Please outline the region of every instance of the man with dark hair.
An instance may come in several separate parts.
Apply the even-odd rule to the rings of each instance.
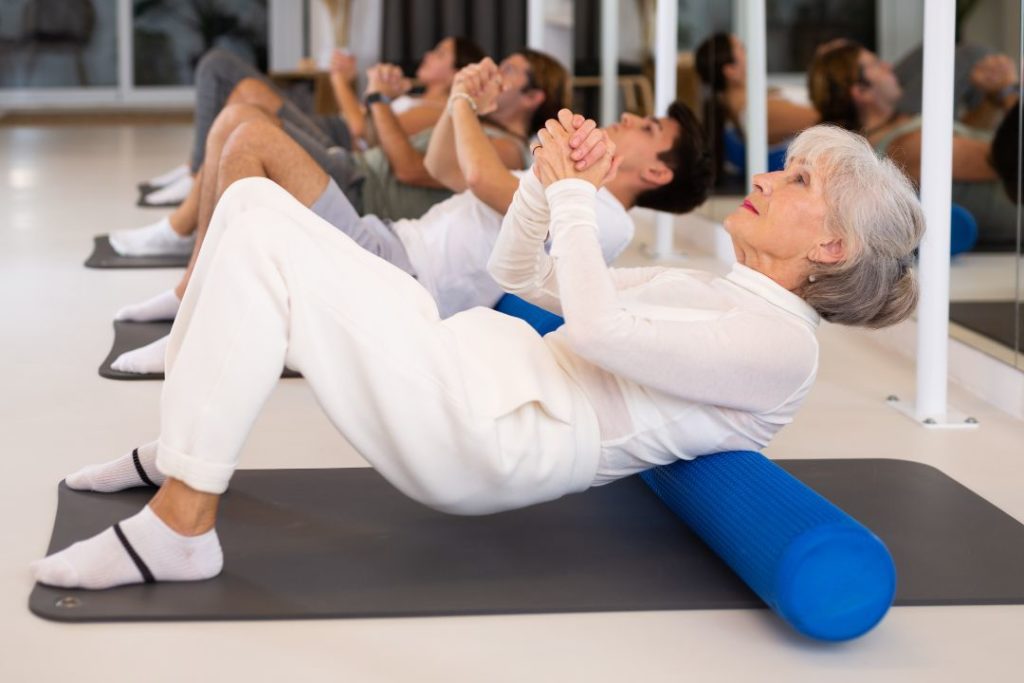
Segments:
[[[713,162],[710,152],[710,145],[703,128],[689,108],[678,100],[669,106],[666,118],[675,121],[680,130],[671,149],[658,156],[673,172],[672,180],[666,184],[644,192],[637,196],[635,205],[672,213],[685,213],[697,207],[706,199],[713,172]]]
[[[491,59],[461,70],[454,83],[448,107],[434,129],[424,163],[436,180],[458,194],[432,207],[422,218],[387,222],[373,215],[360,216],[340,189],[313,160],[297,152],[291,160],[285,188],[324,219],[353,238],[358,244],[415,276],[434,298],[443,318],[476,306],[493,307],[504,293],[487,271],[487,262],[522,174],[531,171],[510,171],[487,136],[479,118],[496,109],[504,98],[517,96],[517,73],[503,74]],[[636,231],[627,210],[637,205],[683,213],[703,202],[713,178],[705,135],[695,117],[682,103],[670,107],[670,116],[659,118],[623,114],[620,122],[604,129],[621,154],[617,174],[598,192],[595,206],[604,260],[610,264],[628,245]],[[237,178],[262,175],[267,161],[254,160],[249,141],[265,141],[273,132],[270,126],[240,131],[241,138],[229,146],[222,163]],[[121,355],[112,366],[119,371],[141,373],[163,371],[166,338]],[[577,134],[579,163],[590,163],[605,152],[594,122],[579,117]]]

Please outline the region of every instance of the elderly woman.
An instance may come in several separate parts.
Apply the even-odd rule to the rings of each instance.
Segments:
[[[922,117],[902,114],[897,107],[902,95],[902,88],[890,65],[870,51],[851,41],[837,41],[832,48],[820,51],[809,68],[808,87],[812,102],[821,113],[823,122],[836,124],[860,133],[868,139],[878,153],[887,155],[903,168],[916,184],[920,180],[922,145]],[[956,123],[952,143],[953,201],[967,208],[977,220],[979,228],[979,244],[990,246],[1015,245],[1016,239],[1017,209],[1000,190],[995,169],[990,164],[991,134]],[[1007,78],[1015,78],[1012,73],[1008,77],[997,59],[993,68],[990,62],[977,66],[975,77],[980,87],[985,86],[990,97],[999,99],[1000,106],[1010,107],[1016,100],[1016,95],[1003,96]],[[997,72],[991,78],[987,74],[988,69]]]
[[[490,262],[492,275],[508,289],[565,316],[565,327],[541,339],[522,321],[479,307],[441,321],[431,296],[405,273],[362,249],[264,180],[240,181],[223,196],[195,274],[203,286],[190,288],[171,337],[156,460],[129,456],[73,475],[99,491],[163,482],[143,511],[98,535],[34,564],[36,579],[53,585],[98,588],[145,581],[198,580],[215,576],[223,563],[214,525],[219,497],[228,487],[243,442],[285,363],[303,372],[336,428],[397,488],[423,504],[455,514],[482,514],[540,503],[666,463],[729,449],[761,448],[792,418],[816,376],[818,352],[815,331],[820,317],[844,324],[882,326],[904,319],[918,297],[910,259],[925,226],[911,184],[891,162],[878,159],[863,139],[835,128],[814,127],[794,141],[786,170],[757,177],[753,191],[725,221],[739,261],[727,276],[660,267],[609,270],[602,260],[595,221],[595,191],[617,171],[613,146],[602,131],[583,135],[584,120],[564,110],[540,132],[534,173],[523,176]]]

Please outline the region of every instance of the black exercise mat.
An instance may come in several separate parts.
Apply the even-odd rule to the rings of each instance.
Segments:
[[[29,601],[30,610],[43,618],[66,621],[232,620],[494,614],[764,607],[762,602],[635,477],[535,507],[482,517],[449,516],[423,507],[400,494],[371,469],[239,470],[222,502],[218,529],[225,553],[225,570],[218,578],[206,582],[139,585],[98,592],[35,586]],[[890,546],[898,571],[897,605],[1024,604],[1024,526],[934,468],[902,460],[781,460],[781,465],[870,527]],[[112,495],[75,492],[61,485],[51,553],[137,512],[152,494],[143,488]]]
[[[110,244],[107,235],[99,235],[94,238],[94,248],[92,253],[85,262],[85,267],[106,269],[115,268],[167,268],[176,267],[183,268],[188,265],[189,255],[141,256],[123,256],[117,253]]]
[[[1024,352],[1024,303],[1017,304],[1013,301],[958,301],[950,303],[950,320],[976,332],[995,340],[1009,348]],[[1015,340],[1015,325],[1017,332]]]
[[[111,350],[98,369],[100,376],[111,379],[122,380],[164,380],[164,373],[128,373],[116,370],[111,367],[111,363],[119,357],[122,353],[139,348],[169,334],[172,326],[172,321],[142,322],[114,321],[114,338]],[[285,367],[282,373],[282,378],[296,378],[302,375]]]
[[[968,253],[1011,253],[1016,252],[1018,247],[1016,243],[998,242],[987,242],[979,240],[970,250]]]

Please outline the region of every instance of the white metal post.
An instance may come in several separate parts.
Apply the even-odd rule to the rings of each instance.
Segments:
[[[527,11],[527,47],[540,51],[544,51],[545,13],[545,0],[528,0]]]
[[[918,308],[917,369],[915,417],[920,421],[946,422],[947,402],[950,224],[952,153],[953,91],[955,36],[955,4],[944,0],[926,0],[924,15],[924,69],[922,107],[923,116],[921,168],[921,196],[927,227],[919,252],[920,298]]]
[[[655,115],[662,116],[676,97],[677,86],[676,78],[678,43],[678,0],[658,0],[656,16],[655,57]],[[670,214],[658,213],[656,224],[656,237],[653,255],[657,258],[667,258],[673,255],[673,239],[674,217]]]
[[[754,176],[767,170],[768,145],[767,141],[766,80],[766,13],[765,0],[747,0],[743,5],[745,17],[741,20],[745,28],[747,60],[745,130],[747,188],[752,187],[752,180]]]
[[[600,117],[601,125],[605,126],[613,124],[618,118],[617,76],[619,43],[618,38],[619,6],[619,0],[601,0],[601,37],[600,46],[601,98]]]
[[[129,0],[118,0],[116,13],[117,31],[116,29],[117,44],[118,98],[122,101],[128,99],[129,94],[134,88],[134,52],[133,29],[133,3]]]

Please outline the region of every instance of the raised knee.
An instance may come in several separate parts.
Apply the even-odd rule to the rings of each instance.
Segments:
[[[258,79],[251,77],[246,77],[239,81],[233,89],[227,101],[229,103],[241,103],[258,104],[267,100],[268,90],[266,85]]]
[[[229,134],[224,144],[222,158],[241,153],[251,153],[255,151],[271,149],[270,142],[279,131],[277,127],[268,121],[257,119],[241,121]]]
[[[221,48],[213,48],[203,54],[196,66],[195,75],[196,82],[227,70],[229,64],[237,59],[229,52]]]
[[[286,191],[274,182],[264,177],[247,177],[235,181],[224,191],[217,204],[217,211],[222,211],[232,216],[248,211],[256,207],[265,206],[269,200],[282,193],[287,196]]]
[[[217,116],[210,131],[210,135],[227,136],[244,122],[256,120],[266,120],[267,118],[263,111],[257,107],[246,104],[230,104],[225,106]]]

